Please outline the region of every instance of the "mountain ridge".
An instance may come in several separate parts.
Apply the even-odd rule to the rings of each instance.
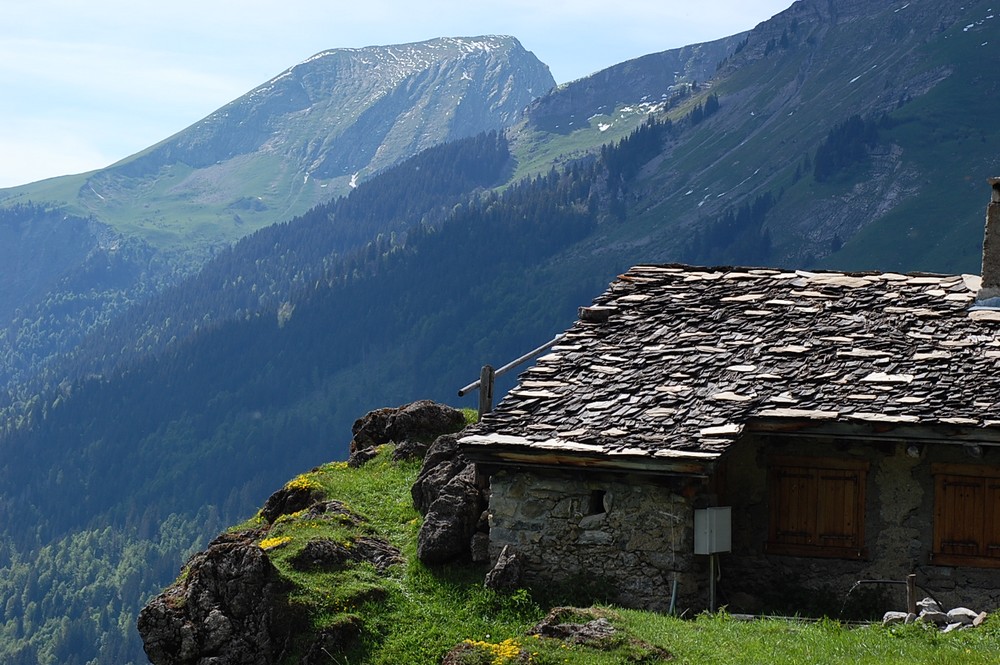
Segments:
[[[409,44],[323,51],[290,68],[176,134],[104,169],[0,190],[0,204],[30,199],[60,202],[82,215],[93,215],[128,235],[137,235],[158,248],[200,256],[213,245],[230,242],[252,231],[304,212],[317,203],[348,192],[356,182],[432,145],[503,127],[516,120],[529,101],[555,85],[548,68],[511,36],[485,36],[472,38],[441,38]]]

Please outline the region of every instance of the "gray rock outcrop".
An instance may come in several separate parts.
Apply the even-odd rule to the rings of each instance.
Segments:
[[[471,542],[482,524],[481,517],[487,502],[483,488],[484,482],[479,476],[475,466],[467,461],[461,453],[455,436],[446,435],[438,438],[427,452],[422,469],[411,490],[414,506],[425,515],[418,537],[418,556],[424,563],[437,564],[471,556]]]
[[[521,559],[507,544],[501,551],[493,568],[486,576],[484,584],[487,588],[497,591],[513,591],[521,585],[523,574],[523,564]]]
[[[382,408],[374,410],[355,421],[351,431],[353,436],[350,446],[352,456],[361,451],[382,445],[391,441],[401,446],[410,442],[430,442],[442,435],[454,433],[462,429],[465,424],[464,414],[457,409],[428,400],[421,400],[396,408]]]
[[[268,534],[268,526],[218,537],[207,549],[191,558],[181,579],[146,606],[139,615],[138,627],[149,660],[155,665],[270,665],[281,661],[293,648],[303,654],[297,662],[308,665],[330,662],[330,654],[344,651],[358,636],[363,626],[362,619],[350,615],[314,634],[309,633],[308,619],[287,602],[289,588],[258,542]],[[296,570],[332,572],[365,562],[381,572],[405,561],[398,549],[379,537],[360,536],[345,544],[320,537],[310,541],[290,561]],[[342,502],[334,500],[314,503],[303,517],[310,520],[330,520],[339,524],[359,526],[368,520],[347,508]],[[380,600],[377,590],[366,593],[366,601]]]
[[[290,627],[287,615],[282,617],[280,599],[284,591],[284,584],[265,553],[255,542],[262,534],[261,529],[219,536],[204,552],[194,556],[188,564],[185,578],[152,601],[139,613],[138,626],[147,656],[154,665],[268,665],[279,661],[288,647]]]

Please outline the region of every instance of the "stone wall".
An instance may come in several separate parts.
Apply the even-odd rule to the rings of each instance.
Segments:
[[[965,606],[991,610],[1000,606],[1000,569],[932,565],[934,490],[931,463],[1000,465],[1000,450],[987,450],[979,460],[968,455],[961,445],[922,444],[907,454],[908,442],[864,443],[811,438],[799,439],[761,437],[741,440],[729,450],[720,474],[724,478],[722,503],[733,506],[733,553],[721,556],[720,604],[727,604],[732,612],[793,611],[799,606],[801,613],[829,608],[842,609],[866,594],[874,601],[891,603],[881,610],[905,609],[905,591],[902,585],[855,583],[860,580],[904,580],[910,572],[917,574],[918,594],[931,594],[946,607]],[[865,560],[779,556],[764,553],[768,532],[767,458],[771,455],[846,457],[869,460],[865,513],[865,543],[869,551]],[[875,590],[884,595],[882,599],[873,598]]]
[[[578,591],[594,590],[620,605],[665,611],[669,609],[674,579],[678,580],[677,610],[707,606],[707,558],[693,555],[693,501],[689,497],[697,492],[689,480],[585,473],[502,471],[495,472],[491,478],[489,511],[491,560],[495,562],[502,548],[507,544],[521,556],[525,565],[525,582],[533,586],[553,584],[571,585]]]

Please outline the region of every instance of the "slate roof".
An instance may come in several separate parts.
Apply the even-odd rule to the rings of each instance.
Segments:
[[[980,277],[971,275],[815,272],[663,265],[633,267],[581,314],[611,313],[606,322],[577,321],[552,351],[535,362],[492,414],[462,439],[463,450],[475,460],[686,470],[683,463],[714,460],[746,430],[837,433],[847,436],[888,436],[929,440],[1000,442],[1000,311],[974,308]]]

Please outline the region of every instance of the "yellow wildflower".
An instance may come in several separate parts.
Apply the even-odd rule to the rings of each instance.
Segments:
[[[281,536],[277,537],[270,537],[262,540],[259,545],[264,550],[273,549],[284,545],[291,541],[291,537],[287,536]]]

